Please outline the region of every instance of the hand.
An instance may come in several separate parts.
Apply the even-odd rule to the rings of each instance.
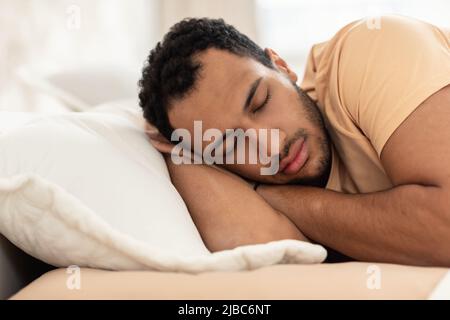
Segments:
[[[159,131],[150,125],[151,124],[146,123],[145,127],[145,131],[153,147],[159,151],[164,154],[171,154],[172,150],[174,146],[161,134],[158,132]]]

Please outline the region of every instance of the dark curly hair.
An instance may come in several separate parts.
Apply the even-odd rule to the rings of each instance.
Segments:
[[[142,78],[139,82],[140,91],[139,98],[144,117],[149,123],[156,127],[163,136],[170,140],[173,129],[170,124],[167,113],[169,106],[174,100],[181,99],[194,89],[196,79],[202,64],[194,59],[194,55],[210,48],[222,49],[237,55],[251,57],[269,68],[273,68],[272,62],[263,49],[245,35],[232,26],[226,23],[221,19],[215,19],[203,18],[199,19],[189,18],[175,24],[150,53],[143,71]]]

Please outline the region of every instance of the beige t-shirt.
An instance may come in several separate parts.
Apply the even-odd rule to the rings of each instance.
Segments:
[[[347,193],[366,193],[388,189],[393,186],[380,161],[381,152],[389,137],[401,124],[424,100],[450,83],[450,31],[414,19],[398,16],[385,16],[376,21],[372,19],[356,21],[344,27],[330,40],[312,47],[301,88],[316,102],[322,113],[333,144],[333,156],[331,172],[326,188]]]

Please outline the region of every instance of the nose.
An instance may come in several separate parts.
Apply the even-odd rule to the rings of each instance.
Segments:
[[[255,139],[258,141],[254,141],[258,147],[260,153],[272,157],[282,153],[282,149],[287,137],[285,132],[281,129],[270,125],[261,123],[257,123],[253,121],[249,121],[243,124],[242,129],[245,131],[252,129],[256,131],[256,135]]]

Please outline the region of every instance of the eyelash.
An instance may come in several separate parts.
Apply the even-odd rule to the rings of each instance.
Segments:
[[[265,107],[271,99],[272,96],[271,95],[270,91],[268,91],[267,96],[265,100],[260,107],[257,108],[253,110],[254,115],[256,113]]]

